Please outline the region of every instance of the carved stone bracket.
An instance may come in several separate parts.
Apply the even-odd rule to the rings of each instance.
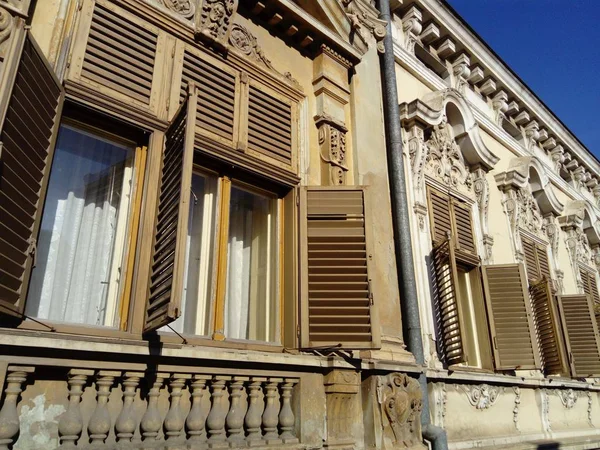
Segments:
[[[564,271],[560,270],[561,269],[557,269],[554,271],[557,287],[556,285],[559,294],[563,294],[564,292]]]
[[[416,43],[420,41],[419,37],[422,30],[422,11],[414,5],[410,6],[402,18],[402,24],[405,40],[405,47],[408,52],[414,54],[414,48]]]
[[[405,135],[406,143],[409,153],[413,175],[413,184],[417,189],[421,189],[423,186],[423,171],[425,163],[426,151],[424,144],[424,126],[416,121],[414,121],[406,125],[406,133]]]
[[[465,53],[461,53],[454,61],[452,64],[453,86],[456,89],[464,95],[466,87],[468,84],[468,78],[471,72],[470,67],[470,59]]]
[[[203,0],[199,12],[196,14],[195,31],[197,37],[205,40],[219,48],[226,49],[232,27],[234,15],[236,14],[238,4],[238,0]],[[180,2],[183,0],[173,0],[173,2]]]
[[[355,415],[358,414],[357,407],[357,397],[360,387],[360,376],[357,372],[345,370],[336,370],[334,369],[325,376],[324,384],[326,396],[326,407],[329,414],[327,414],[327,443],[326,448],[332,447],[353,448],[355,441],[353,437],[349,435],[349,431],[353,426],[355,422]],[[336,410],[338,412],[343,411],[343,414],[335,414]]]
[[[427,209],[426,205],[420,202],[416,201],[413,208],[418,220],[418,224],[420,231],[425,231],[425,223],[427,215]]]
[[[162,3],[170,10],[180,15],[185,18],[190,18],[194,15],[196,8],[195,3],[191,0],[162,0]]]
[[[347,129],[343,123],[326,114],[322,114],[314,117],[315,122],[318,129],[318,133],[320,149],[320,155],[322,163],[322,180],[328,180],[327,184],[332,185],[342,185],[346,184],[346,174],[348,170],[346,163],[346,137]]]
[[[488,409],[495,404],[500,394],[502,388],[485,384],[479,385],[459,385],[467,395],[467,397],[472,406],[480,410]]]
[[[508,94],[503,90],[501,90],[496,93],[492,99],[492,109],[494,112],[495,117],[495,121],[498,126],[502,126],[502,123],[506,117],[505,113],[507,112],[508,108]]]
[[[366,32],[371,34],[377,43],[377,48],[380,53],[384,52],[383,40],[386,34],[386,22],[378,18],[379,13],[377,9],[366,0],[342,0],[343,5],[351,22],[353,29]]]
[[[422,405],[422,394],[417,380],[401,373],[395,373],[378,378],[378,399],[380,406],[383,425],[384,440],[390,442],[393,448],[414,446],[422,441],[421,435],[420,416]]]

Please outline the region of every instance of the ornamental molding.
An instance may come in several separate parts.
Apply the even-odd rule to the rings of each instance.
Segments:
[[[184,18],[190,18],[195,14],[196,8],[195,3],[191,0],[162,0],[162,4],[171,11],[176,13]]]
[[[435,407],[436,405],[434,417],[437,419],[435,424],[441,428],[444,428],[445,424],[445,420],[447,409],[447,393],[446,384],[442,382],[437,383],[433,383],[434,389]]]
[[[246,28],[240,24],[234,23],[231,28],[228,42],[231,47],[239,52],[247,58],[261,66],[273,72],[280,77],[282,77],[296,88],[301,91],[303,90],[299,82],[292,76],[290,72],[282,73],[275,68],[260,46],[256,37]]]
[[[9,38],[13,30],[14,26],[14,18],[11,12],[0,5],[0,61],[4,61],[6,57],[8,49],[10,42]]]
[[[425,231],[425,226],[427,214],[427,206],[419,201],[415,201],[413,208],[414,211],[417,217],[419,229],[421,232]]]
[[[594,428],[593,420],[592,419],[592,412],[593,398],[591,390],[586,392],[587,396],[587,417],[588,423],[590,427]]]
[[[542,409],[542,424],[546,432],[550,432],[552,431],[550,419],[549,414],[550,405],[549,396],[549,391],[546,389],[539,390]]]
[[[315,123],[318,129],[318,139],[320,150],[320,156],[322,164],[322,180],[327,180],[327,185],[342,185],[346,184],[346,178],[348,170],[346,158],[346,136],[347,130],[345,124],[326,114],[322,114],[314,117]]]
[[[342,0],[343,6],[350,21],[353,30],[357,30],[366,41],[370,34],[375,40],[379,54],[385,52],[383,40],[387,33],[386,27],[387,23],[386,21],[379,19],[379,12],[374,5],[374,2],[369,0]]]
[[[487,384],[482,384],[480,385],[459,385],[466,394],[470,404],[479,410],[483,410],[488,409],[495,404],[503,388],[489,385]]]
[[[566,390],[555,390],[556,395],[559,397],[563,405],[567,409],[572,409],[575,405],[577,401],[580,394],[572,389],[568,389]]]
[[[520,387],[514,385],[513,390],[513,391],[515,395],[513,413],[513,420],[515,427],[516,431],[520,431],[520,427],[518,421],[519,409],[521,401],[521,392]]]
[[[416,446],[422,442],[420,417],[422,408],[422,394],[418,381],[403,373],[394,373],[378,377],[377,391],[383,425],[384,440],[390,442],[393,448]]]
[[[196,37],[207,41],[214,46],[223,50],[226,49],[231,31],[234,17],[236,13],[238,5],[238,0],[202,0],[202,4],[196,16],[195,29]],[[172,0],[176,2],[185,0]]]
[[[564,215],[560,216],[558,220],[559,225],[565,233],[565,241],[572,265],[576,269],[580,265],[584,265],[590,267],[600,268],[600,224],[596,218],[591,207],[584,201],[570,201],[565,209]],[[578,284],[582,282],[579,275],[579,271],[575,269]]]

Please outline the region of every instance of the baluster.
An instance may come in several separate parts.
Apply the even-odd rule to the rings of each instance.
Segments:
[[[253,447],[263,445],[261,430],[262,418],[264,407],[262,391],[262,383],[266,382],[268,378],[262,377],[252,377],[248,386],[248,410],[247,410],[244,423],[246,428],[247,434],[246,440],[249,447]]]
[[[144,441],[156,440],[162,425],[162,418],[158,408],[158,399],[160,395],[160,391],[163,385],[165,379],[169,377],[169,374],[161,373],[155,373],[152,385],[148,393],[148,403],[147,408],[141,420],[140,425],[142,437]]]
[[[168,440],[171,441],[176,440],[183,436],[183,430],[186,418],[181,408],[180,402],[182,394],[182,390],[185,386],[187,380],[191,379],[191,375],[187,374],[173,374],[169,384],[171,389],[170,398],[170,408],[165,418],[164,424],[165,432]]]
[[[215,376],[211,384],[212,388],[211,398],[212,402],[211,409],[207,419],[206,424],[209,436],[208,442],[210,448],[227,448],[225,429],[225,422],[229,407],[226,398],[226,385],[227,381],[231,380],[231,376]]]
[[[191,442],[200,443],[206,441],[205,423],[207,416],[207,412],[202,404],[206,389],[205,389],[207,381],[211,379],[213,376],[196,374],[194,375],[190,384],[191,394],[191,408],[186,421],[186,426],[188,433],[188,437]]]
[[[117,441],[122,442],[131,442],[137,426],[133,404],[136,394],[137,388],[140,382],[140,379],[144,376],[144,372],[125,372],[122,383],[123,387],[123,406],[121,411],[116,420],[115,427]]]
[[[300,381],[296,378],[285,378],[285,382],[281,384],[281,391],[282,403],[281,410],[279,414],[279,424],[281,432],[280,437],[284,444],[294,444],[299,442],[295,435],[295,417],[291,405],[292,392],[294,385]]]
[[[241,398],[244,392],[244,383],[248,381],[249,377],[234,376],[233,380],[230,384],[230,407],[226,419],[226,424],[230,442],[232,447],[237,446],[244,441],[244,430],[243,430],[245,411],[245,405],[242,404]]]
[[[84,387],[89,376],[93,376],[94,370],[75,369],[71,369],[68,374],[69,395],[68,402],[68,407],[66,411],[60,418],[58,426],[58,430],[62,446],[66,448],[71,447],[75,447],[77,441],[83,429],[83,421],[80,408],[80,403]]]
[[[262,418],[262,422],[264,433],[263,437],[268,445],[279,444],[282,442],[279,438],[277,427],[279,422],[278,416],[279,416],[280,405],[278,388],[278,384],[282,382],[284,378],[268,378],[268,381],[265,385],[265,393],[266,403]]]
[[[27,375],[34,372],[35,368],[26,366],[8,366],[7,371],[5,395],[4,402],[0,411],[0,450],[8,450],[13,443],[16,436],[19,431],[20,425],[19,417],[17,409],[17,404],[21,393],[23,389],[23,385],[27,379]]]
[[[108,400],[115,378],[120,376],[122,372],[114,371],[106,371],[102,370],[97,373],[96,378],[97,401],[95,410],[90,418],[88,426],[88,433],[91,439],[91,444],[103,444],[108,436],[111,426],[111,420],[110,413],[107,406]]]

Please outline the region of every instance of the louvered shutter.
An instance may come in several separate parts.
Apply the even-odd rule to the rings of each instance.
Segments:
[[[471,209],[467,205],[453,199],[452,202],[452,208],[456,233],[456,246],[458,250],[474,255],[477,255],[471,215]]]
[[[540,280],[540,274],[538,262],[536,255],[536,244],[531,240],[521,233],[521,241],[525,259],[525,263],[527,272],[527,277],[530,284],[533,284]]]
[[[432,239],[435,244],[438,244],[446,240],[448,233],[452,234],[452,222],[450,206],[450,200],[448,196],[439,192],[429,187],[428,191],[430,210],[430,216]]]
[[[302,347],[313,347],[373,348],[379,346],[379,324],[376,318],[376,310],[370,288],[368,265],[367,236],[364,191],[360,188],[307,188],[301,190],[301,238],[302,262],[301,266],[302,288]]]
[[[162,159],[161,175],[151,266],[151,273],[144,328],[144,332],[152,331],[176,319],[180,314],[179,308],[183,291],[183,279],[185,268],[185,246],[186,246],[194,146],[194,130],[197,92],[193,84],[190,84],[190,94],[175,116],[165,135],[165,143]]]
[[[547,246],[539,244],[537,244],[536,249],[536,254],[538,261],[539,270],[541,277],[545,277],[548,280],[552,280],[550,265],[547,250]]]
[[[584,292],[586,295],[590,296],[593,302],[594,308],[595,317],[597,325],[600,330],[600,297],[596,281],[596,276],[594,272],[587,270],[583,268],[580,268],[580,275],[582,280]]]
[[[62,87],[31,34],[27,32],[24,36],[22,51],[14,80],[9,80],[5,87],[10,93],[5,117],[0,134],[0,236],[0,311],[20,316],[24,310],[28,283],[34,260],[35,242],[37,238],[54,149],[64,95]],[[5,69],[11,62],[5,61]]]
[[[216,64],[212,64],[204,58],[186,48],[184,55],[182,78],[181,99],[185,97],[187,84],[192,80],[198,88],[198,97],[196,125],[201,132],[206,131],[219,138],[231,143],[234,139],[235,117],[236,89],[237,80],[234,72]]]
[[[250,83],[248,97],[248,149],[274,159],[287,165],[291,165],[293,124],[291,104],[280,99],[253,84]]]
[[[538,332],[538,337],[542,362],[544,369],[547,374],[556,374],[567,375],[569,371],[568,363],[564,346],[561,326],[556,303],[554,299],[552,286],[550,281],[547,278],[540,281],[536,284],[530,286],[530,292],[533,310]]]
[[[150,103],[158,38],[157,32],[143,26],[131,16],[114,7],[103,2],[95,2],[89,33],[81,70],[81,77],[92,81],[118,92],[147,105]]]
[[[523,264],[510,264],[508,265],[491,265],[482,267],[485,294],[496,365],[496,369],[502,370],[513,369],[535,369],[541,367],[529,297],[526,288],[527,284]]]
[[[434,285],[433,298],[436,322],[442,341],[442,349],[445,362],[449,365],[461,363],[467,361],[463,345],[463,337],[464,327],[459,309],[459,302],[457,290],[457,270],[453,247],[447,239],[433,250],[432,257],[434,277]]]
[[[571,295],[558,297],[559,308],[561,316],[566,345],[569,356],[572,373],[574,377],[583,377],[596,376],[600,375],[600,344],[597,325],[594,316],[592,301],[590,297],[586,295]]]

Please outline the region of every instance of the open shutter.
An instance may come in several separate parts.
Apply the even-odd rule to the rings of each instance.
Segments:
[[[185,268],[185,250],[188,221],[194,146],[194,134],[197,94],[194,83],[190,83],[188,96],[175,116],[165,135],[165,145],[163,153],[156,222],[151,263],[151,273],[144,328],[144,332],[152,331],[176,319],[180,314],[180,304],[183,291],[183,280]]]
[[[535,319],[537,325],[538,337],[543,366],[546,374],[554,374],[567,375],[569,371],[568,363],[564,346],[561,325],[557,307],[553,297],[551,282],[547,278],[529,287]]]
[[[452,202],[452,209],[456,231],[455,230],[456,240],[456,247],[459,251],[467,253],[471,255],[477,255],[476,247],[471,215],[471,208],[467,206],[467,205],[453,199]]]
[[[535,369],[541,367],[529,297],[526,288],[527,284],[524,267],[520,264],[509,264],[505,265],[497,265],[483,266],[482,269],[486,302],[490,324],[496,368],[500,370],[515,369]]]
[[[452,221],[450,207],[450,200],[448,196],[434,189],[430,188],[428,190],[430,210],[430,218],[432,239],[435,244],[439,244],[447,239],[448,233],[452,233]]]
[[[379,345],[378,323],[369,281],[366,220],[364,194],[362,188],[326,188],[306,187],[301,192],[301,238],[302,262],[301,266],[302,288],[302,347],[313,347],[373,348]]]
[[[30,272],[34,264],[35,248],[58,128],[64,95],[62,87],[31,34],[26,32],[15,77],[6,88],[11,92],[0,136],[0,312],[21,316],[24,310]],[[5,60],[4,65],[11,64]]]
[[[592,301],[590,297],[586,295],[571,295],[558,297],[559,306],[565,338],[566,345],[571,367],[572,373],[574,377],[583,377],[596,376],[600,375],[600,344],[597,325],[594,316]]]
[[[586,270],[587,269],[580,268],[580,275],[582,280],[584,292],[586,295],[590,296],[593,302],[595,317],[598,328],[600,329],[600,297],[596,281],[596,276],[594,272]]]
[[[528,281],[532,284],[536,282],[540,279],[540,274],[539,267],[536,255],[536,244],[530,239],[525,236],[521,232],[521,241],[524,254]]]
[[[552,278],[548,256],[547,249],[545,245],[537,244],[536,247],[536,256],[537,256],[540,275],[541,277],[545,277],[548,280],[552,280]]]
[[[446,240],[433,250],[434,291],[433,297],[436,321],[443,343],[443,354],[448,365],[456,364],[467,361],[463,345],[463,338],[464,325],[461,321],[457,292],[457,270],[453,247],[450,240]]]

